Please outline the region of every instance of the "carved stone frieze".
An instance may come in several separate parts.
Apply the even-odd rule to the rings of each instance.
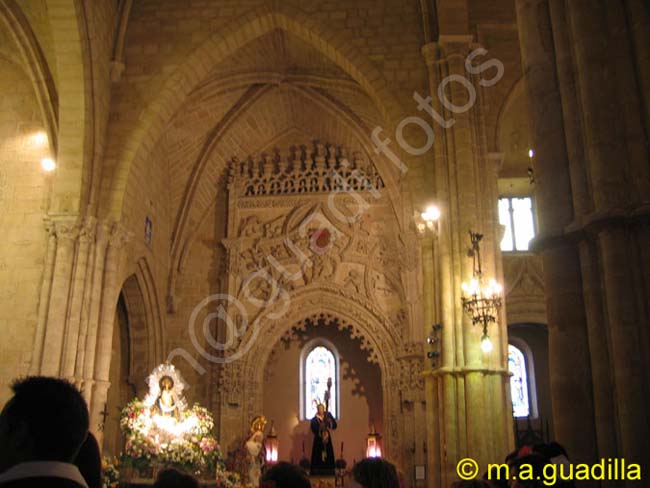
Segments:
[[[384,188],[384,183],[373,164],[363,161],[356,152],[349,160],[345,148],[317,143],[310,147],[295,148],[288,156],[278,153],[265,155],[261,158],[242,161],[233,160],[229,177],[229,190],[239,198],[289,195],[312,194],[351,191],[359,192],[366,191],[378,191]]]
[[[542,262],[541,257],[533,255],[510,255],[504,257],[503,262],[506,302],[507,319],[509,324],[527,322],[546,323],[546,305]]]
[[[422,401],[424,398],[424,383],[421,374],[425,369],[424,354],[424,348],[422,343],[411,342],[403,344],[398,359],[399,368],[398,387],[402,393],[402,399],[409,401]]]

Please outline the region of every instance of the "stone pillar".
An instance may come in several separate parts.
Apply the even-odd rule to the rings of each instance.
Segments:
[[[489,332],[496,344],[494,355],[485,355],[480,348],[481,328],[473,325],[461,307],[461,282],[472,277],[472,261],[466,256],[470,245],[468,229],[485,235],[482,249],[487,278],[498,278],[496,216],[496,172],[488,158],[484,135],[481,128],[481,95],[477,80],[466,70],[465,62],[472,49],[472,36],[465,34],[448,34],[442,28],[439,42],[427,44],[422,50],[429,72],[430,96],[427,100],[435,133],[435,163],[436,197],[442,212],[437,252],[434,258],[439,268],[439,316],[443,326],[441,367],[426,374],[428,410],[438,412],[440,417],[431,434],[439,436],[438,445],[429,446],[428,459],[430,486],[448,486],[456,477],[456,464],[462,457],[471,456],[482,466],[506,455],[512,443],[507,404],[507,372],[501,343],[506,335],[504,322],[491,326]],[[485,192],[486,184],[492,191]]]
[[[650,422],[644,413],[647,409],[647,376],[635,365],[644,363],[639,323],[648,322],[637,299],[635,283],[629,273],[639,264],[631,249],[627,224],[624,220],[626,207],[647,199],[648,188],[647,141],[640,142],[642,137],[638,130],[630,128],[631,121],[640,126],[641,120],[636,111],[639,103],[634,85],[621,70],[620,62],[625,64],[626,54],[614,49],[622,44],[627,48],[626,31],[624,16],[619,3],[607,3],[607,9],[594,9],[592,3],[581,0],[567,3],[567,9],[580,95],[586,152],[589,165],[595,213],[585,219],[587,225],[597,233],[611,352],[611,364],[614,374],[618,436],[622,456],[629,462],[637,462],[643,465],[650,464],[650,456],[643,442],[650,434]],[[629,63],[622,68],[632,69]]]
[[[441,444],[442,434],[438,393],[439,389],[437,377],[429,375],[427,370],[425,374],[425,398],[426,406],[425,419],[427,427],[426,438],[426,457],[428,486],[442,486],[442,469]],[[424,311],[424,324],[427,336],[432,333],[431,326],[439,322],[438,312],[436,303],[439,296],[437,269],[435,265],[437,254],[434,250],[437,239],[437,231],[435,234],[425,229],[421,235],[420,243],[421,249],[422,284]],[[427,369],[431,364],[431,359],[426,359]],[[435,349],[440,349],[438,344]],[[435,360],[440,362],[440,357]]]
[[[566,17],[566,2],[562,0],[550,0],[549,5],[550,18],[554,27],[552,32],[554,44],[558,86],[561,98],[562,117],[570,175],[570,185],[575,220],[594,210],[587,178],[584,145],[581,124],[581,117],[572,54],[572,47],[569,35]]]
[[[607,331],[604,320],[598,250],[593,239],[585,235],[579,246],[580,266],[586,317],[592,378],[594,411],[598,452],[600,457],[613,458],[617,456],[616,428],[611,420],[615,415],[613,400],[614,396],[611,379],[609,351],[607,344]],[[573,61],[573,55],[566,17],[566,3],[561,0],[550,0],[550,14],[553,30],[558,83],[561,98],[565,138],[566,142],[575,220],[568,228],[578,233],[580,226],[580,220],[593,211],[593,203],[588,185],[585,164],[585,154]],[[608,486],[610,482],[604,481],[602,486]]]
[[[98,224],[93,259],[92,287],[88,307],[88,315],[82,324],[82,329],[86,331],[85,340],[79,342],[79,359],[77,363],[77,376],[83,378],[82,392],[88,404],[91,404],[93,389],[93,382],[95,366],[95,356],[97,340],[97,334],[100,315],[107,244],[110,234],[110,227],[105,223]]]
[[[120,224],[114,224],[109,239],[104,270],[104,285],[102,291],[102,298],[97,337],[97,342],[93,380],[94,382],[90,405],[90,415],[91,427],[96,429],[95,433],[99,444],[102,444],[103,437],[102,432],[97,428],[104,423],[100,415],[106,405],[107,393],[110,386],[109,377],[112,349],[113,327],[114,327],[116,307],[119,294],[119,272],[123,256],[123,248],[129,237],[127,233]]]
[[[646,140],[650,140],[650,52],[647,48],[650,44],[650,12],[647,7],[647,2],[644,0],[626,0],[627,19],[633,44],[633,49],[635,56],[634,63],[638,79],[640,97],[642,101],[643,107],[641,111],[644,115],[645,121],[644,125],[646,134]]]
[[[82,308],[86,289],[88,272],[88,256],[90,247],[95,237],[95,232],[96,220],[92,217],[87,219],[80,233],[74,273],[74,278],[71,285],[71,298],[63,352],[63,360],[61,376],[79,384],[80,378],[75,378],[75,367],[77,358],[80,325]]]
[[[568,161],[563,128],[561,99],[556,80],[555,60],[548,2],[544,0],[521,0],[516,3],[523,66],[527,84],[533,145],[536,151],[534,162],[540,233],[536,245],[543,257],[549,328],[549,362],[556,439],[565,445],[573,459],[579,462],[594,462],[597,455],[588,343],[578,254],[573,244],[563,237],[563,228],[573,220],[573,211]]]
[[[497,326],[493,326],[490,335],[494,348],[492,352],[487,358],[487,364],[490,374],[485,379],[490,382],[487,392],[488,397],[493,399],[495,408],[504,414],[495,418],[489,427],[490,431],[489,438],[497,440],[494,447],[490,444],[487,449],[493,447],[490,453],[490,459],[503,459],[503,452],[498,450],[507,445],[506,452],[512,452],[515,444],[514,440],[512,406],[510,391],[510,374],[507,366],[508,362],[508,327],[505,296],[504,295]],[[484,220],[491,230],[487,237],[493,239],[492,245],[486,248],[492,250],[492,257],[487,261],[488,267],[484,270],[490,276],[494,276],[497,282],[505,286],[502,254],[500,245],[504,232],[504,226],[500,223],[498,211],[499,190],[498,185],[498,178],[503,162],[503,153],[489,153],[487,158],[484,181],[485,197],[488,203],[484,210]]]
[[[67,322],[71,279],[75,256],[75,245],[79,230],[77,216],[65,216],[63,217],[52,217],[52,221],[57,241],[49,306],[47,317],[40,374],[50,376],[56,376],[60,375],[65,331]]]
[[[46,326],[49,307],[53,273],[56,253],[56,236],[53,224],[47,219],[45,225],[48,236],[47,253],[44,265],[43,279],[40,292],[39,301],[38,317],[34,346],[30,368],[30,375],[38,375],[40,371],[46,331]]]
[[[643,466],[650,466],[650,456],[644,446],[645,440],[650,433],[649,422],[647,414],[647,372],[637,366],[643,363],[642,345],[638,327],[638,319],[636,297],[630,273],[631,266],[626,234],[626,230],[621,227],[611,227],[599,233],[599,245],[601,257],[602,277],[605,283],[606,317],[609,322],[611,355],[616,396],[616,414],[618,426],[618,437],[621,449],[619,455],[629,462],[636,462]]]
[[[597,244],[593,238],[585,238],[580,242],[579,247],[584,299],[588,330],[589,346],[592,376],[594,409],[598,454],[600,458],[613,458],[618,456],[616,433],[616,428],[612,420],[616,415],[614,407],[614,394],[612,382],[610,353],[607,342],[608,331],[606,327],[602,299],[602,286],[599,267],[599,260]],[[605,480],[602,486],[609,486],[609,482]]]

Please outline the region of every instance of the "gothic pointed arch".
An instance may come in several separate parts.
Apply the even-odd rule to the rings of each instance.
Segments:
[[[36,37],[18,4],[13,0],[7,0],[0,4],[0,20],[4,26],[10,33],[17,46],[22,64],[31,80],[53,152],[56,153],[58,142],[58,95],[51,71]]]
[[[271,6],[265,6],[252,10],[210,37],[179,66],[167,80],[158,97],[145,110],[137,127],[125,134],[128,139],[119,142],[119,148],[114,144],[107,160],[106,177],[110,179],[103,186],[102,200],[105,212],[119,218],[122,212],[125,196],[126,183],[133,166],[145,163],[168,121],[186,99],[204,80],[212,68],[246,44],[275,29],[282,29],[292,33],[311,45],[339,66],[354,79],[371,98],[384,118],[388,127],[392,127],[400,117],[402,111],[382,75],[367,59],[354,48],[342,31],[332,36],[332,25],[321,26],[297,7],[287,2],[273,2]]]
[[[246,353],[236,360],[223,364],[215,391],[220,391],[222,404],[240,410],[241,425],[230,422],[221,426],[222,442],[227,443],[238,436],[245,427],[246,420],[262,409],[265,365],[278,343],[294,330],[304,328],[306,320],[320,321],[327,326],[334,326],[343,331],[347,331],[352,339],[358,339],[368,361],[377,365],[381,374],[386,449],[396,460],[400,455],[398,448],[391,452],[391,446],[400,446],[401,434],[399,426],[399,414],[400,400],[398,393],[410,381],[418,382],[420,368],[405,364],[402,355],[409,347],[388,319],[378,310],[360,297],[335,287],[324,284],[297,290],[291,293],[288,299],[291,305],[284,314],[280,314],[285,305],[279,302],[271,305],[264,314],[251,323],[241,342],[251,341]]]

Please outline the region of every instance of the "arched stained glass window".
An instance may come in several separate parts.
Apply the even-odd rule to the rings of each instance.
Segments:
[[[311,419],[316,413],[316,408],[318,403],[324,402],[328,379],[331,379],[332,385],[330,390],[329,411],[336,418],[338,418],[338,376],[337,357],[331,349],[322,344],[319,344],[305,350],[310,352],[304,357],[303,370],[302,400],[303,410],[303,419]]]
[[[528,379],[526,367],[525,357],[521,350],[510,344],[508,346],[508,367],[511,374],[510,382],[511,386],[511,396],[513,408],[513,415],[516,417],[527,417],[530,413],[530,407],[528,391]]]

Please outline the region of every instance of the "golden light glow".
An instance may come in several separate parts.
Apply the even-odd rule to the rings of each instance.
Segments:
[[[266,461],[272,463],[274,463],[278,461],[278,454],[277,445],[272,445],[271,444],[270,449],[267,449],[266,456]]]
[[[171,434],[176,437],[179,437],[186,433],[190,432],[198,427],[199,422],[195,415],[191,415],[179,422],[173,417],[156,414],[152,418],[153,422],[158,428]]]
[[[368,439],[368,444],[366,456],[369,458],[380,458],[382,454],[381,453],[381,448],[377,442],[376,439]]]
[[[489,337],[485,334],[482,339],[481,342],[481,348],[484,353],[488,353],[492,351],[493,349],[493,344]]]
[[[430,222],[432,223],[436,221],[441,217],[441,213],[438,207],[434,205],[431,205],[426,208],[425,212],[422,213],[421,216],[424,221],[428,223]]]
[[[528,150],[528,154],[529,158],[533,158],[534,154],[534,150],[532,148]]]
[[[380,440],[381,436],[376,432],[374,425],[373,424],[367,438],[366,458],[380,458],[382,455]]]
[[[47,172],[51,172],[56,168],[56,164],[54,160],[46,157],[41,160],[41,166],[43,170]]]
[[[39,131],[37,132],[31,136],[31,140],[33,144],[34,145],[38,147],[43,147],[47,145],[48,143],[48,137],[45,131]]]
[[[478,279],[474,278],[473,278],[467,283],[468,282],[464,282],[460,285],[464,293],[468,295],[478,295],[480,292],[480,288]]]
[[[475,296],[482,298],[491,298],[498,297],[504,288],[494,279],[490,279],[487,285],[481,285],[480,281],[476,278],[472,278],[469,282],[464,282],[460,285],[462,290],[466,295]]]

